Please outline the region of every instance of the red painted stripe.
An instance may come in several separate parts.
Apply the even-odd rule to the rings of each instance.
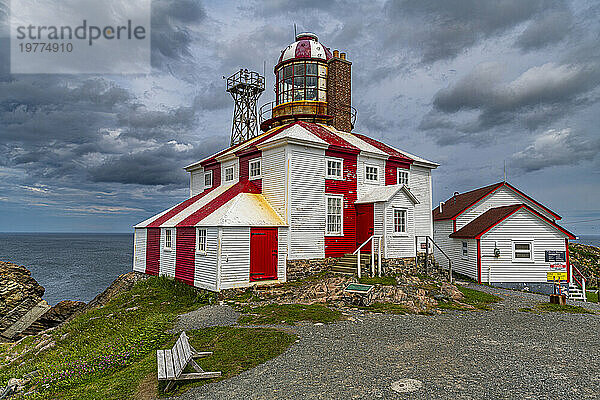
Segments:
[[[231,187],[201,208],[186,218],[177,225],[177,227],[194,226],[240,193],[251,193],[260,194],[260,190],[250,181],[246,181],[244,182],[239,182]]]
[[[345,140],[339,136],[317,124],[307,122],[303,121],[298,121],[297,123],[304,128],[319,138],[323,140],[331,146],[337,147],[341,150],[352,150],[357,153],[361,150]]]
[[[481,277],[481,254],[480,239],[477,239],[477,275],[478,283],[480,283],[482,282]]]
[[[163,223],[167,221],[185,209],[210,192],[214,187],[209,189],[190,198],[179,204],[169,211],[161,216],[157,218],[146,226],[148,228],[156,228],[160,227]]]
[[[570,282],[570,262],[569,243],[569,239],[565,237],[566,258],[567,270],[567,282]]]
[[[192,227],[180,227],[176,229],[176,253],[175,274],[175,278],[189,285],[194,286],[195,262],[196,232],[196,228]]]
[[[344,194],[343,207],[343,236],[325,236],[325,257],[340,257],[347,253],[353,252],[356,248],[356,213],[355,202],[357,198],[357,155],[339,151],[331,150],[326,150],[325,155],[329,157],[343,158],[343,180],[325,179],[325,192],[335,194]]]
[[[159,271],[160,261],[160,228],[147,228],[146,253],[146,269],[145,273],[151,275],[158,275]]]
[[[395,158],[395,161],[412,163],[414,161],[408,157],[389,146],[381,142],[361,134],[355,133],[351,133],[362,140],[384,152],[390,156]]]
[[[453,219],[453,232],[456,232],[457,228],[456,230],[457,226],[457,222],[456,219]]]
[[[502,183],[511,189],[540,207],[552,215],[558,220],[562,219],[561,216],[557,214],[548,208],[538,202],[529,196],[519,190],[507,182]]]

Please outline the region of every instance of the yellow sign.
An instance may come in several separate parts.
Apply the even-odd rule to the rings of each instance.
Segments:
[[[547,281],[566,281],[567,279],[567,273],[566,271],[564,272],[547,272]]]

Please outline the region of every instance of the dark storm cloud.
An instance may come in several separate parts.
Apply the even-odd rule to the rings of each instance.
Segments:
[[[97,182],[113,182],[127,184],[150,185],[159,185],[177,187],[184,187],[189,185],[189,175],[181,168],[212,154],[226,146],[226,138],[214,137],[203,141],[201,145],[196,146],[177,143],[173,141],[154,149],[134,153],[111,157],[101,164],[88,170],[92,181]]]
[[[385,38],[388,47],[410,46],[421,54],[421,60],[425,63],[454,58],[482,40],[504,32],[528,20],[543,11],[554,8],[560,3],[555,1],[533,0],[529,1],[515,0],[482,1],[478,0],[449,0],[443,1],[431,0],[407,1],[389,1],[386,5],[386,13],[390,19]]]
[[[200,110],[213,111],[231,107],[233,103],[231,97],[224,89],[224,81],[218,81],[216,82],[212,82],[204,86],[199,92],[194,99],[194,109]]]
[[[486,130],[514,123],[520,123],[532,130],[546,126],[566,115],[579,106],[592,104],[596,99],[587,95],[600,85],[600,64],[560,65],[549,63],[530,68],[514,80],[508,82],[503,79],[503,66],[497,63],[485,63],[476,67],[467,75],[452,85],[437,92],[433,99],[433,111],[425,115],[420,125],[421,130],[452,129],[463,132],[445,135],[445,144],[454,144],[466,139],[465,132],[485,134]],[[433,136],[440,137],[439,133]]]
[[[521,151],[514,154],[512,158],[514,162],[513,165],[527,172],[537,171],[549,167],[565,165],[576,165],[586,161],[590,161],[596,159],[600,153],[600,137],[594,135],[591,137],[579,133],[575,133],[568,129],[557,130],[551,129],[535,138],[531,144]]]
[[[573,16],[569,10],[558,10],[549,12],[531,21],[528,26],[518,38],[515,45],[525,51],[539,49],[544,47],[561,41],[567,36],[571,29]]]

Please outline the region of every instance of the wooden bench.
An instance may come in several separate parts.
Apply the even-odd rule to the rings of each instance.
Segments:
[[[164,350],[157,350],[158,381],[168,381],[165,391],[166,392],[171,388],[174,383],[178,381],[198,379],[208,379],[222,376],[220,372],[205,372],[194,360],[194,358],[200,358],[209,356],[213,354],[212,352],[197,352],[189,343],[186,333],[182,332],[173,348]],[[183,373],[184,369],[189,365],[197,372],[193,373]]]

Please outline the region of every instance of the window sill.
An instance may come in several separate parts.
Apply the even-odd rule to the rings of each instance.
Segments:
[[[255,180],[260,179],[263,177],[260,175],[256,176],[247,178],[250,180]]]
[[[325,236],[328,237],[342,237],[344,236],[343,233],[325,233]]]
[[[395,237],[409,237],[408,233],[393,233],[392,236]]]
[[[197,255],[206,256],[207,254],[207,252],[205,251],[198,251],[197,249],[196,253]]]
[[[512,259],[512,262],[521,263],[534,263],[535,261],[531,259]]]
[[[174,249],[171,247],[172,248],[166,247],[164,247],[163,250],[166,251],[170,252]]]
[[[344,179],[343,177],[331,176],[326,176],[325,178],[329,180],[334,180],[343,181]]]
[[[373,185],[380,185],[380,181],[369,181],[365,180],[364,183],[364,184]]]

